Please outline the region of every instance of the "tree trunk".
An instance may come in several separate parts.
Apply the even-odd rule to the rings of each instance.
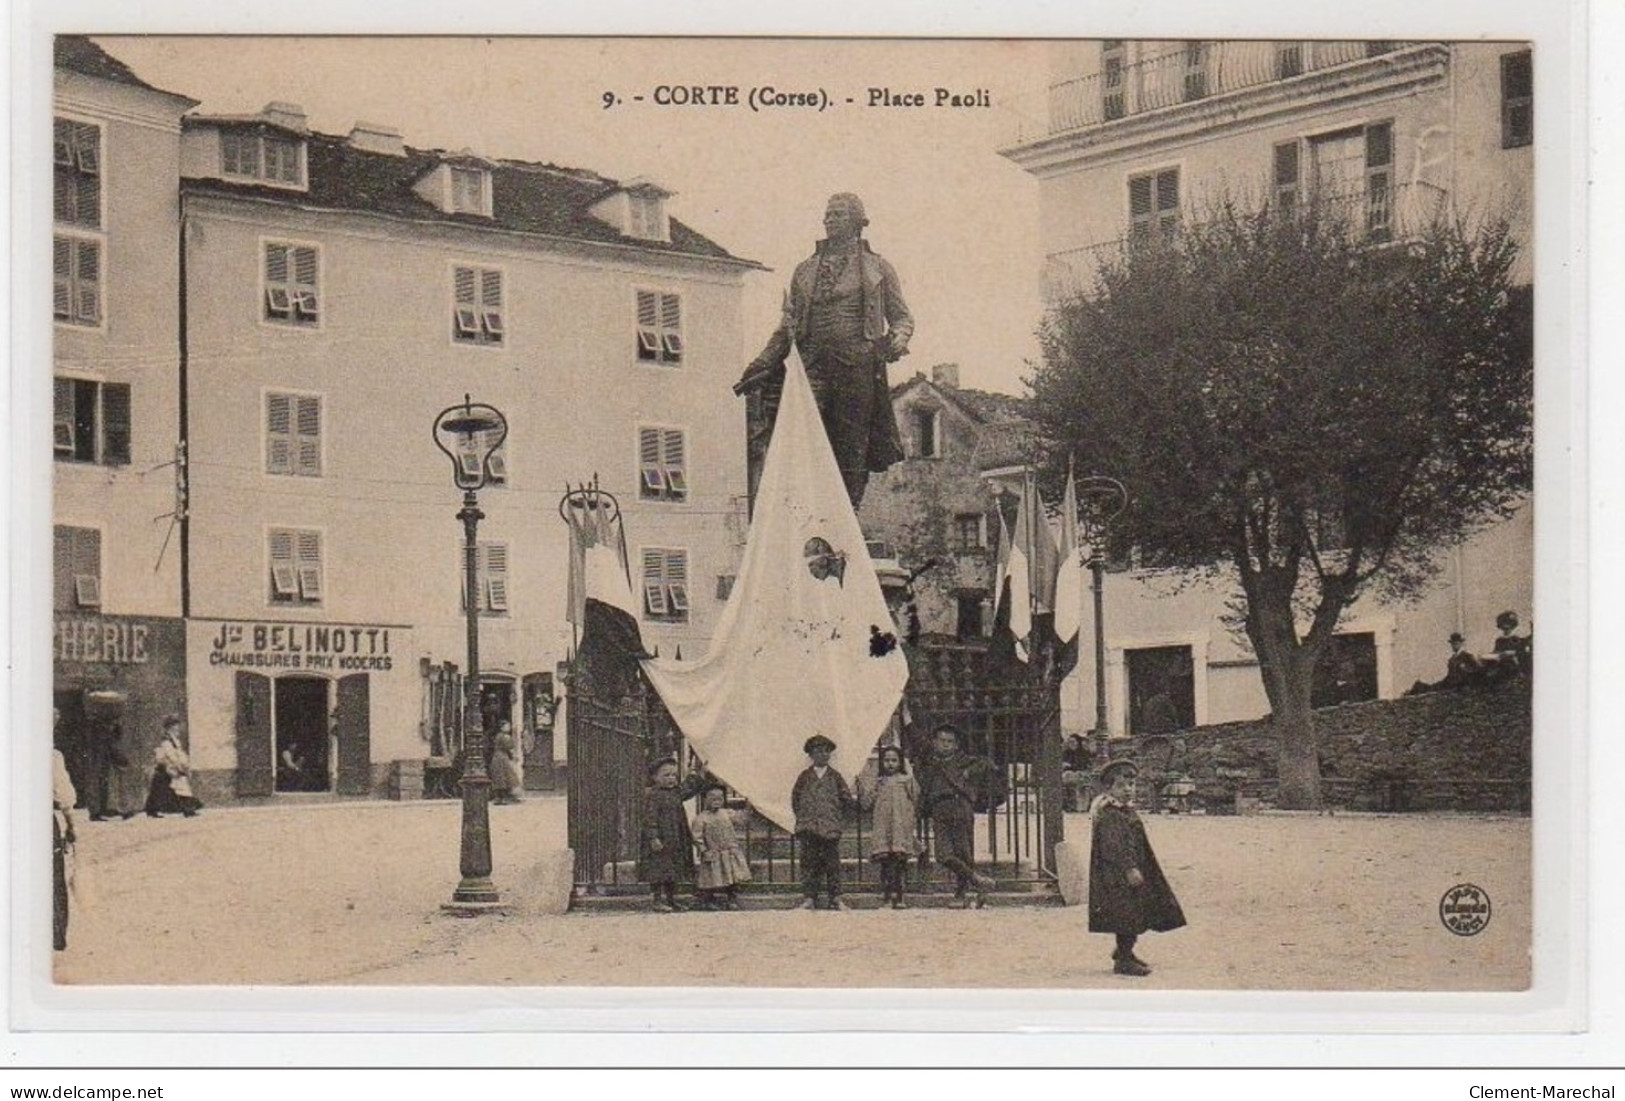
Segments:
[[[1278,805],[1284,809],[1319,809],[1321,805],[1318,746],[1312,719],[1311,698],[1314,672],[1321,647],[1297,641],[1290,599],[1274,599],[1265,586],[1253,586],[1248,605],[1248,632],[1260,661],[1260,668],[1272,710],[1272,724],[1278,740]]]
[[[1307,663],[1304,671],[1291,679],[1293,683],[1283,685],[1283,706],[1274,713],[1274,724],[1279,743],[1277,764],[1279,780],[1277,803],[1283,809],[1304,810],[1319,809],[1322,805],[1317,741],[1310,704],[1313,663]]]

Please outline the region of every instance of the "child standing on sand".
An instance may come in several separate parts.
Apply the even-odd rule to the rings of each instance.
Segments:
[[[841,898],[841,876],[839,845],[846,815],[856,804],[846,779],[828,763],[837,745],[821,733],[806,740],[804,750],[813,763],[799,775],[792,790],[791,800],[803,877],[803,909],[816,909],[819,891],[827,893],[830,910],[850,909]]]
[[[893,909],[905,909],[904,890],[909,860],[918,853],[917,826],[919,791],[915,778],[908,774],[904,755],[900,747],[887,745],[881,748],[878,757],[878,772],[873,778],[863,775],[858,779],[858,800],[863,809],[872,813],[871,857],[880,873],[883,895],[882,904],[890,904]]]
[[[750,866],[735,828],[733,813],[726,808],[726,791],[722,784],[713,782],[701,791],[701,808],[694,820],[693,831],[699,854],[697,883],[701,908],[738,910],[738,885],[752,880]]]
[[[675,897],[678,882],[693,883],[695,872],[693,837],[683,803],[693,793],[692,786],[680,787],[676,759],[664,758],[650,768],[650,785],[645,794],[639,868],[639,878],[650,885],[653,898],[652,909],[656,912],[669,913],[686,909]]]
[[[1109,788],[1092,804],[1092,837],[1089,882],[1089,932],[1116,934],[1113,973],[1138,977],[1148,975],[1152,969],[1133,952],[1138,936],[1148,930],[1163,932],[1183,927],[1187,922],[1150,846],[1143,824],[1133,806],[1138,767],[1130,760],[1117,760],[1103,767],[1100,780]]]

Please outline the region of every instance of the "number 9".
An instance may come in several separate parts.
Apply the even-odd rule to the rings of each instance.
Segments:
[[[602,100],[604,109],[608,109],[615,105],[616,99],[615,94],[611,91],[605,91],[602,95]]]

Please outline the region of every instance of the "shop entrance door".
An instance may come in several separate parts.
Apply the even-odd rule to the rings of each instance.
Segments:
[[[328,725],[328,681],[321,678],[287,676],[275,681],[274,731],[275,753],[275,784],[277,792],[321,792],[330,790],[330,741]]]

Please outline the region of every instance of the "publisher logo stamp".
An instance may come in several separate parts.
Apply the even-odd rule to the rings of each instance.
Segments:
[[[1465,883],[1453,886],[1445,892],[1440,901],[1439,912],[1441,921],[1447,930],[1458,936],[1473,936],[1483,931],[1488,924],[1491,916],[1491,903],[1488,894],[1476,885]]]

